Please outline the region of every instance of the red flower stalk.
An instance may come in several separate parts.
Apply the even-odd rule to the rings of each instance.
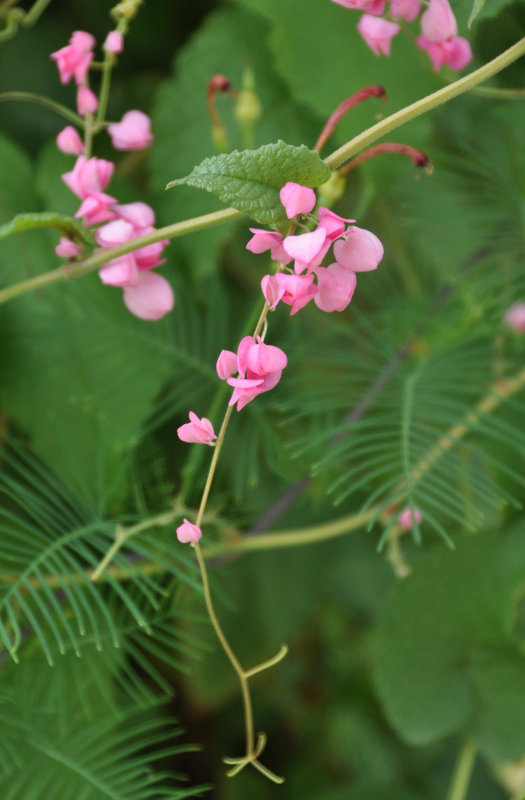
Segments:
[[[373,86],[365,87],[342,102],[330,116],[325,124],[315,145],[314,149],[319,152],[332,134],[335,128],[343,116],[352,108],[360,102],[371,97],[386,97],[386,91],[382,85],[375,85]]]
[[[430,164],[430,160],[426,154],[407,145],[389,142],[386,142],[370,148],[352,159],[346,166],[339,170],[339,175],[344,176],[357,166],[365,161],[370,159],[383,152],[391,152],[403,154],[411,158],[415,166],[422,167],[426,167]]]
[[[207,104],[212,124],[212,136],[219,149],[226,150],[227,134],[216,106],[216,96],[217,92],[228,92],[231,87],[231,83],[223,74],[217,74],[211,78],[208,83],[207,96]]]

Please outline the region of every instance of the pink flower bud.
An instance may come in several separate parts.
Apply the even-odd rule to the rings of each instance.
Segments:
[[[346,227],[346,223],[353,223],[357,220],[343,218],[333,212],[329,209],[322,206],[318,210],[319,226],[317,227],[324,229],[328,238],[332,241],[334,241],[344,233]]]
[[[66,258],[71,258],[76,257],[80,255],[82,251],[81,247],[76,243],[70,239],[66,237],[61,237],[59,243],[55,248],[55,252],[59,257]]]
[[[77,85],[81,85],[85,79],[89,69],[93,56],[93,50],[95,43],[95,39],[91,34],[81,31],[75,31],[70,40],[70,44],[51,54],[51,58],[56,61],[61,83],[66,84],[73,76]]]
[[[238,372],[237,355],[231,351],[227,350],[222,350],[218,358],[216,365],[217,374],[221,380],[226,380]]]
[[[189,443],[199,443],[211,445],[217,437],[214,431],[212,423],[206,418],[199,418],[193,411],[189,412],[190,423],[184,424],[178,428],[177,435],[181,441]]]
[[[88,226],[115,219],[116,214],[109,208],[116,202],[116,198],[101,192],[95,192],[87,196],[74,216],[78,218],[84,217],[86,226]]]
[[[98,107],[98,100],[96,96],[89,87],[82,85],[77,89],[77,110],[80,115],[84,115],[87,113],[95,113]]]
[[[357,29],[366,43],[374,53],[379,57],[382,53],[389,56],[391,48],[391,40],[400,30],[399,24],[391,22],[379,17],[364,14],[360,19],[357,25]]]
[[[266,345],[259,336],[257,344],[251,336],[246,336],[240,341],[237,353],[237,361],[239,378],[228,377],[227,383],[235,389],[229,403],[230,407],[236,404],[238,412],[259,394],[269,391],[276,386],[280,379],[283,370],[287,364],[286,354],[278,347]]]
[[[383,257],[384,253],[384,249],[380,240],[372,232],[352,225],[348,230],[346,237],[335,242],[333,251],[336,261],[342,266],[355,272],[370,271],[376,269]]]
[[[263,295],[269,308],[274,309],[284,294],[284,289],[280,288],[275,275],[265,275],[261,281],[261,287]]]
[[[174,300],[173,291],[168,281],[160,275],[150,271],[138,272],[137,285],[124,288],[124,302],[130,312],[141,319],[153,321],[161,318],[174,308]]]
[[[510,307],[504,314],[504,320],[507,325],[518,333],[525,333],[525,302],[517,302]]]
[[[472,51],[469,42],[462,37],[457,36],[453,37],[449,40],[438,42],[433,42],[424,36],[420,36],[416,41],[417,46],[421,49],[426,50],[436,72],[445,64],[456,70],[462,70],[472,59]]]
[[[129,203],[116,205],[114,209],[118,216],[132,224],[135,228],[138,236],[142,229],[152,227],[155,223],[155,215],[153,209],[147,204],[140,201]]]
[[[419,14],[421,7],[419,0],[391,0],[390,9],[391,15],[395,18],[400,18],[409,21],[413,21]]]
[[[294,275],[279,273],[274,278],[282,291],[281,298],[283,303],[291,306],[291,310],[290,315],[293,315],[307,304],[310,300],[316,296],[318,289],[313,283],[315,277],[312,273],[304,275]]]
[[[124,38],[122,34],[118,31],[114,30],[114,31],[109,32],[104,43],[104,49],[109,52],[114,54],[118,54],[122,52],[124,45]]]
[[[299,235],[286,237],[283,242],[283,246],[286,253],[295,260],[294,270],[298,275],[305,270],[311,270],[320,264],[331,245],[331,241],[328,237],[324,228],[318,226],[314,231]]]
[[[132,253],[128,253],[121,256],[108,262],[99,269],[99,276],[103,284],[123,287],[133,287],[138,285],[139,271]]]
[[[423,516],[420,510],[416,507],[412,508],[406,507],[399,516],[398,523],[403,530],[408,531],[414,527],[414,523],[421,524]]]
[[[95,238],[98,244],[105,247],[114,247],[129,241],[135,237],[135,232],[132,224],[122,219],[116,219],[101,227],[96,231]]]
[[[202,538],[202,530],[196,525],[191,523],[184,517],[183,524],[176,528],[177,540],[182,543],[190,543],[192,546]]]
[[[141,111],[135,110],[131,110],[123,115],[121,122],[110,124],[107,129],[112,141],[113,147],[118,150],[137,150],[144,149],[150,146],[153,140],[153,136],[151,130],[151,121],[149,117]]]
[[[285,209],[286,216],[290,219],[300,214],[307,214],[315,207],[316,201],[316,197],[315,193],[312,189],[293,182],[287,182],[280,191],[280,199]]]
[[[457,25],[455,17],[448,0],[429,0],[428,6],[422,15],[420,21],[422,34],[431,42],[439,42],[449,39],[457,35]]]
[[[66,126],[57,136],[56,141],[58,148],[64,153],[74,155],[81,155],[84,151],[84,144],[77,130],[72,126]]]
[[[357,280],[355,272],[342,266],[337,263],[335,263],[326,268],[318,267],[315,271],[318,282],[318,292],[315,297],[314,301],[318,308],[325,312],[342,311],[347,307],[351,300],[356,287]]]
[[[373,15],[380,15],[384,13],[386,2],[386,0],[333,0],[333,2],[350,9],[360,10]]]

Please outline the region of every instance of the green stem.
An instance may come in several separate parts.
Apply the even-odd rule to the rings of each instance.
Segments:
[[[49,4],[50,4],[51,0],[37,0],[25,15],[23,21],[23,26],[30,26],[34,24],[39,18],[45,10]]]
[[[456,764],[449,792],[447,796],[447,800],[466,800],[467,794],[472,773],[476,755],[476,746],[474,742],[466,740],[459,754]]]
[[[104,123],[108,104],[112,69],[115,59],[114,55],[110,52],[106,50],[103,65],[102,77],[99,98],[99,105],[95,123],[95,132],[98,132]]]
[[[84,128],[84,122],[81,116],[72,111],[67,107],[49,98],[35,94],[31,92],[18,91],[0,92],[0,102],[5,101],[16,101],[31,102],[40,105],[49,109],[60,115],[80,128]]]
[[[212,213],[169,225],[115,247],[97,251],[86,258],[74,263],[69,263],[54,270],[10,286],[0,291],[0,304],[27,292],[65,280],[75,278],[97,269],[109,261],[146,245],[154,243],[166,238],[170,239],[236,219],[242,213],[232,208],[228,208]]]
[[[359,151],[391,131],[431,110],[468,91],[501,71],[525,54],[525,37],[494,59],[468,75],[406,107],[388,117],[352,139],[325,159],[325,163],[333,169],[337,169]]]

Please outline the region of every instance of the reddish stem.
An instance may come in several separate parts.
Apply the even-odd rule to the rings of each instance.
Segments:
[[[386,91],[382,85],[375,85],[373,86],[365,87],[342,102],[330,116],[325,124],[315,145],[314,149],[319,152],[332,134],[335,128],[343,116],[352,108],[360,102],[371,97],[386,97]]]
[[[430,160],[428,156],[422,152],[415,149],[410,146],[402,144],[387,142],[372,147],[357,156],[341,169],[339,171],[339,175],[343,176],[363,162],[383,152],[391,152],[403,154],[411,158],[415,166],[420,167],[425,167],[430,164]]]
[[[222,74],[217,74],[211,78],[208,83],[207,96],[207,103],[208,109],[212,123],[212,127],[215,139],[219,145],[226,139],[226,133],[216,106],[216,96],[217,92],[226,92],[230,90],[231,86],[231,82]]]

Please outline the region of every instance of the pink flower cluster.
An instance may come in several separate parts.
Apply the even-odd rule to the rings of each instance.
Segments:
[[[457,35],[457,22],[448,0],[430,0],[420,18],[421,35],[417,38],[416,45],[427,53],[436,72],[445,64],[456,70],[463,70],[472,59],[472,52],[469,42],[464,38]],[[421,11],[422,3],[417,0],[391,0],[387,11],[388,0],[331,0],[347,8],[360,10],[365,12],[356,27],[366,43],[376,55],[390,55],[392,38],[402,29],[397,20],[414,21]],[[389,20],[382,16],[386,12]]]
[[[318,210],[318,224],[312,232],[284,237],[279,233],[255,228],[250,229],[253,234],[246,248],[254,253],[261,253],[269,250],[272,258],[280,262],[283,266],[294,262],[294,270],[264,276],[261,283],[262,291],[268,305],[273,310],[280,301],[291,307],[291,316],[313,299],[319,309],[326,312],[343,311],[351,301],[357,282],[356,273],[374,270],[383,258],[384,250],[378,236],[353,224],[356,220],[343,218],[322,206]],[[309,213],[315,207],[315,194],[313,190],[293,183],[287,183],[281,191],[281,199],[288,217]],[[332,247],[335,261],[325,267],[320,265]]]
[[[504,320],[508,327],[519,333],[525,333],[525,302],[519,301],[508,308],[504,315]]]
[[[57,145],[62,152],[78,156],[73,169],[62,176],[67,186],[82,202],[75,216],[84,220],[85,226],[102,225],[95,231],[95,239],[100,248],[117,246],[154,231],[155,217],[153,210],[145,202],[118,204],[118,200],[105,192],[114,172],[114,163],[96,157],[86,158],[83,142],[75,127],[67,126],[57,135]],[[100,269],[99,274],[103,283],[124,288],[124,303],[134,315],[147,320],[158,320],[173,308],[174,298],[170,284],[161,276],[150,271],[166,261],[160,257],[168,239],[135,250],[109,262]],[[96,40],[88,33],[77,31],[72,36],[69,45],[51,55],[56,60],[61,81],[66,84],[73,76],[78,85],[77,104],[80,114],[95,111],[99,101],[89,104],[87,78]],[[137,110],[127,111],[119,123],[110,124],[108,128],[114,147],[119,150],[133,150],[147,148],[152,142],[150,117]],[[81,254],[79,245],[63,236],[56,249],[57,256],[73,258]],[[104,44],[105,51],[115,54],[123,49],[122,33],[111,31]]]

